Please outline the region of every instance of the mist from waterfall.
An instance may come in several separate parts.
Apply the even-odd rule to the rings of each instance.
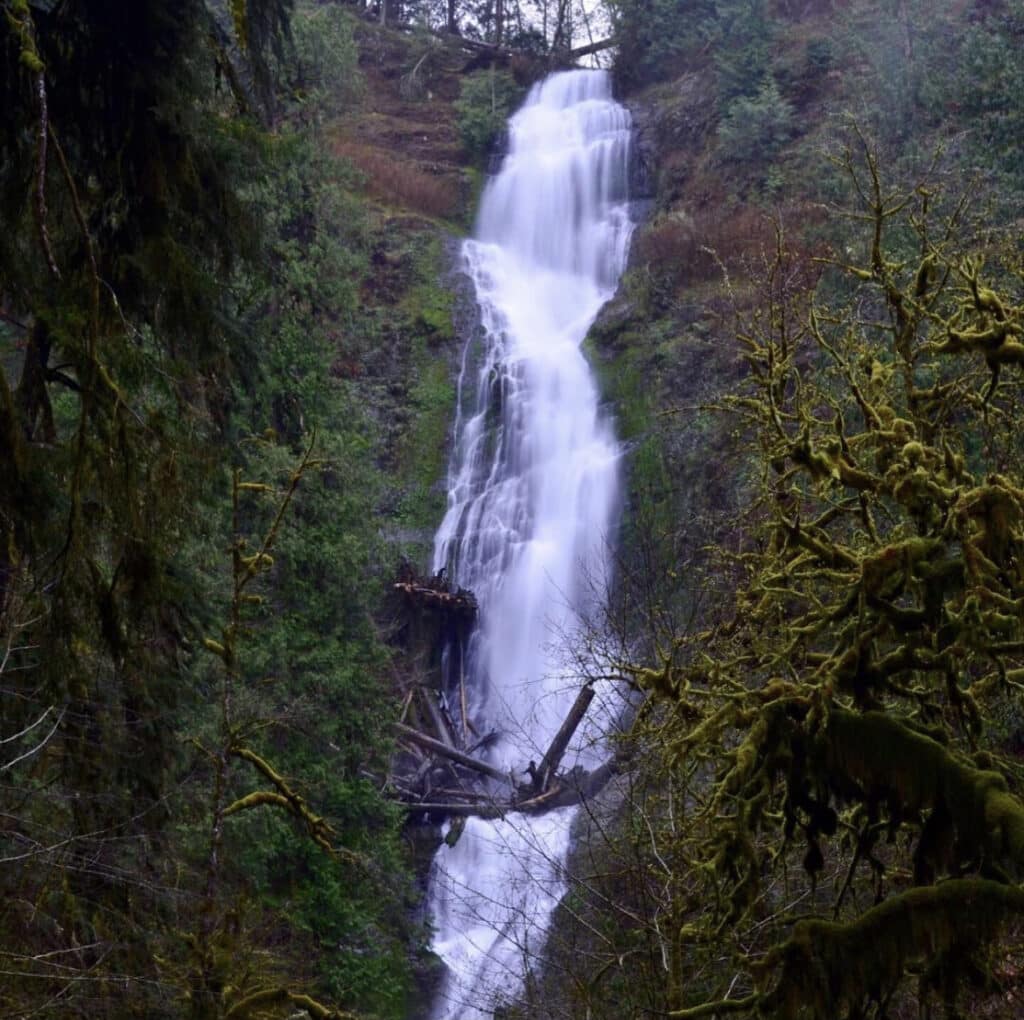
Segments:
[[[608,75],[598,70],[555,74],[535,87],[510,123],[508,156],[484,190],[475,238],[464,243],[463,264],[475,287],[483,330],[466,344],[459,381],[459,409],[446,515],[435,539],[435,569],[447,568],[451,581],[476,593],[480,622],[462,653],[470,722],[477,735],[497,731],[487,757],[505,771],[521,770],[544,754],[583,682],[568,669],[565,649],[574,645],[573,635],[603,600],[609,572],[609,540],[618,505],[618,446],[609,421],[601,414],[595,381],[579,346],[603,304],[611,297],[625,263],[631,229],[627,203],[630,114],[612,99]],[[535,816],[512,814],[498,821],[469,818],[454,848],[442,844],[431,869],[429,906],[435,930],[434,948],[450,969],[433,1015],[439,1020],[472,1020],[491,1016],[495,1004],[521,993],[526,972],[541,951],[552,911],[567,888],[564,873],[574,806]],[[599,753],[580,738],[563,764],[593,764]]]

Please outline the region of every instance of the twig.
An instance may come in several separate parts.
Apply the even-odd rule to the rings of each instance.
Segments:
[[[66,709],[62,709],[60,715],[49,732],[43,740],[35,746],[16,758],[0,767],[0,773],[4,772],[10,769],[14,766],[35,754],[47,744],[57,730],[63,719]]]
[[[36,90],[39,103],[39,123],[37,135],[36,202],[35,209],[41,244],[51,273],[57,280],[62,278],[53,253],[47,225],[47,213],[45,189],[47,158],[48,108],[44,69],[37,71]]]

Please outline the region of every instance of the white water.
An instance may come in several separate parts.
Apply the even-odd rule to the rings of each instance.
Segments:
[[[470,716],[477,733],[500,732],[488,756],[504,770],[523,770],[531,759],[538,763],[576,696],[581,681],[566,670],[564,651],[580,621],[602,600],[608,572],[608,537],[617,505],[617,445],[609,423],[599,413],[597,390],[579,346],[602,305],[611,296],[624,265],[631,229],[626,202],[630,114],[611,99],[608,76],[593,70],[554,75],[534,88],[511,122],[509,155],[484,192],[475,239],[464,243],[464,264],[475,285],[484,335],[481,344],[466,344],[446,516],[435,539],[435,570],[447,565],[451,580],[475,592],[481,616],[465,657]],[[472,1020],[491,1016],[496,1003],[522,992],[525,972],[542,948],[550,915],[566,888],[564,871],[574,807],[535,817],[512,815],[495,822],[470,818],[454,849],[443,846],[434,860],[429,904],[436,932],[433,948],[450,968],[434,1017],[438,1020]],[[562,763],[566,769],[587,752],[577,745]]]

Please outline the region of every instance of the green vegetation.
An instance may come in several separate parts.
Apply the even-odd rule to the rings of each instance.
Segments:
[[[462,81],[460,96],[455,105],[458,116],[458,128],[463,147],[470,159],[479,164],[486,165],[505,129],[509,115],[522,99],[522,90],[509,73],[491,69],[466,76]]]
[[[682,3],[671,0],[618,0],[610,6],[620,51],[615,70],[622,81],[632,86],[670,76],[673,71],[681,71],[689,58],[702,47],[716,19],[716,4],[711,0],[686,0]]]
[[[415,973],[425,945],[400,817],[384,792],[403,665],[382,609],[398,557],[422,561],[441,512],[452,406],[453,304],[440,225],[462,221],[466,198],[521,96],[522,62],[475,71],[425,35],[390,34],[322,2],[77,4],[0,0],[0,833],[0,1012],[13,1016],[219,1020],[410,1015],[424,996]],[[629,470],[617,605],[619,666],[637,700],[626,773],[585,813],[577,873],[545,961],[510,1015],[603,1017],[748,1015],[787,1018],[1014,1015],[1024,855],[1021,686],[1024,682],[1024,465],[1018,432],[1024,352],[1019,241],[1022,4],[616,0],[617,80],[635,96],[658,187],[620,297],[589,341],[627,448]],[[549,49],[510,9],[483,11],[482,22],[539,56]],[[474,167],[442,164],[461,148]]]
[[[851,220],[866,222],[864,256],[835,268],[857,285],[843,305],[827,304],[792,286],[791,254],[782,237],[765,270],[761,300],[739,318],[735,332],[750,373],[721,406],[743,420],[758,469],[749,521],[735,548],[721,548],[711,568],[735,584],[706,618],[711,628],[677,632],[660,645],[656,665],[624,668],[657,703],[640,732],[666,745],[673,786],[691,807],[664,835],[676,856],[693,863],[682,874],[669,928],[681,934],[672,953],[732,953],[720,979],[732,989],[728,1011],[780,1016],[860,1016],[910,997],[954,1011],[970,967],[991,975],[987,946],[1024,904],[1016,879],[1024,862],[1024,803],[1010,790],[1020,771],[984,735],[985,720],[1001,716],[1020,697],[1021,581],[1015,560],[1024,516],[1020,448],[1005,432],[1019,414],[1019,386],[1002,382],[1004,365],[1018,363],[1020,309],[1008,298],[1019,276],[1015,257],[981,270],[982,252],[963,249],[964,206],[933,214],[936,195],[923,184],[908,193],[884,191],[874,154],[850,149],[845,164],[862,202],[850,210]],[[714,1014],[722,1002],[694,1005],[684,982],[669,992],[670,1015],[692,1017]],[[907,233],[918,242],[915,260],[892,259],[890,237],[902,248]],[[856,892],[861,883],[873,888],[876,910],[865,911]]]
[[[1018,5],[822,4],[616,5],[625,44],[616,75],[634,95],[656,173],[653,212],[636,233],[625,286],[590,338],[627,439],[628,491],[614,621],[638,713],[623,747],[631,773],[588,811],[572,889],[553,934],[532,1015],[835,1018],[1014,1016],[1022,907],[1021,592],[1018,566],[1024,470],[1018,432],[1021,275],[1016,220],[1021,188],[996,124],[1011,123],[1019,89],[998,55],[1016,41]],[[729,16],[743,30],[727,48],[717,32]]]
[[[745,164],[752,169],[758,164],[770,165],[793,135],[793,108],[783,97],[774,79],[767,79],[754,96],[739,96],[729,104],[718,128],[718,139],[721,156],[724,162]]]
[[[399,520],[432,536],[443,515],[445,507],[445,495],[438,482],[444,478],[448,457],[449,427],[456,394],[449,366],[435,361],[426,362],[421,356],[417,380],[409,395],[409,404],[417,419],[417,429],[411,434],[401,459],[401,475],[409,487],[399,511]]]
[[[412,967],[426,936],[411,919],[416,900],[397,813],[382,792],[395,698],[395,652],[384,645],[378,619],[392,553],[380,539],[382,493],[397,486],[380,426],[368,412],[368,366],[383,342],[379,310],[396,296],[374,290],[377,214],[359,193],[360,178],[330,153],[324,128],[355,111],[363,90],[350,18],[337,7],[266,2],[232,5],[230,22],[201,2],[169,16],[157,2],[97,10],[7,0],[0,23],[0,194],[7,230],[0,248],[0,757],[5,855],[0,874],[0,1002],[10,1015],[226,1018],[405,1016],[414,997]],[[393,279],[421,381],[414,395],[439,422],[446,380],[451,305],[432,286],[443,258],[438,242],[419,239],[416,281]],[[443,473],[444,427],[439,424],[430,460],[421,469]],[[407,442],[408,422],[389,441]]]

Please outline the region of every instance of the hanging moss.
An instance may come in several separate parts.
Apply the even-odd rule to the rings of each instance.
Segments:
[[[824,1018],[860,1015],[865,1002],[884,1003],[909,968],[924,968],[926,983],[947,982],[954,973],[967,973],[978,948],[994,937],[1009,919],[1024,912],[1024,890],[983,879],[954,879],[936,886],[910,890],[890,898],[852,921],[841,923],[814,919],[797,922],[789,939],[771,952],[757,969],[763,980],[775,982],[758,1002],[758,1013],[787,1020],[806,1015]]]
[[[855,793],[860,798],[890,802],[907,815],[924,811],[938,811],[947,816],[956,835],[961,863],[981,861],[1011,866],[1017,874],[1024,874],[1024,804],[1009,793],[1006,778],[1000,773],[969,766],[941,743],[913,730],[888,714],[873,711],[862,715],[836,709],[831,713],[825,737],[824,764],[830,784],[845,794]]]
[[[1014,360],[1022,313],[1015,304],[1017,255],[989,259],[984,281],[981,256],[956,248],[957,222],[941,221],[947,246],[934,246],[933,193],[924,187],[897,199],[882,184],[875,156],[860,137],[844,156],[868,227],[863,264],[838,264],[850,303],[832,309],[781,288],[800,275],[781,231],[765,269],[761,309],[738,316],[735,332],[749,372],[722,407],[749,437],[760,467],[745,520],[717,562],[736,585],[707,616],[713,625],[698,633],[674,635],[656,664],[626,670],[667,713],[657,738],[668,742],[667,766],[690,797],[658,856],[687,862],[678,877],[694,903],[681,926],[694,946],[710,945],[727,964],[729,994],[674,1011],[677,1018],[739,1013],[814,1020],[862,1017],[867,1007],[914,995],[908,975],[919,974],[918,1000],[940,996],[952,1003],[1006,919],[1024,907],[1024,808],[1015,771],[992,748],[988,721],[1020,695],[1024,664],[1024,455],[1008,424],[1024,415],[1020,387],[1001,383],[998,368]],[[890,236],[914,237],[918,254],[897,259],[890,250]]]

